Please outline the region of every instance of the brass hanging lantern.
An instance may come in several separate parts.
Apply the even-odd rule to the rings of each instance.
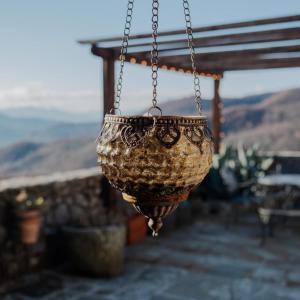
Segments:
[[[148,110],[148,115],[140,116],[124,116],[119,114],[120,101],[125,57],[126,56],[130,31],[134,0],[129,0],[125,28],[120,57],[121,65],[114,107],[115,114],[106,114],[102,130],[97,141],[97,151],[103,174],[107,177],[112,186],[121,191],[125,200],[134,206],[137,211],[149,218],[149,226],[153,231],[155,237],[162,226],[162,218],[171,213],[176,209],[180,202],[187,200],[190,191],[201,182],[207,174],[212,164],[213,148],[212,136],[207,124],[206,117],[202,115],[200,84],[195,62],[195,52],[193,44],[193,37],[188,0],[183,0],[188,39],[194,79],[195,93],[195,102],[200,116],[164,116],[161,110],[157,105],[158,55],[158,0],[153,0],[152,9],[152,18],[153,40],[151,56],[153,91],[152,107]],[[158,115],[150,114],[156,110]]]

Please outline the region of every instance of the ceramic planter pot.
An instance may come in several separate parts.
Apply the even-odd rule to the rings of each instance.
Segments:
[[[68,254],[74,267],[79,271],[92,276],[109,277],[117,276],[123,271],[124,259],[124,252],[126,240],[126,227],[123,225],[109,225],[97,228],[93,227],[84,228],[68,227],[63,228]]]
[[[136,210],[149,218],[149,225],[155,236],[162,225],[162,218],[175,210],[180,202],[186,200],[190,191],[204,179],[212,164],[213,146],[212,135],[207,126],[206,118],[202,116],[196,117],[164,116],[128,116],[106,115],[102,131],[98,139],[97,151],[102,171],[113,187],[123,192],[123,198],[134,206]]]
[[[39,235],[42,222],[42,216],[40,210],[34,209],[35,210],[21,211],[16,211],[16,215],[18,223],[18,225],[20,233],[20,238],[22,242],[23,243],[27,245],[32,245],[38,242]]]

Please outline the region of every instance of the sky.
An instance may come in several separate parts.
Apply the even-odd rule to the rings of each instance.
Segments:
[[[54,0],[50,1],[40,0],[0,0],[0,32],[1,44],[0,67],[0,111],[7,108],[34,107],[57,109],[69,112],[94,114],[101,111],[102,99],[102,87],[101,60],[91,54],[88,46],[79,45],[76,41],[82,39],[120,35],[123,30],[127,0]],[[212,1],[190,0],[193,27],[296,14],[300,14],[300,0],[240,0]],[[248,71],[226,73],[221,86],[222,97],[235,97],[299,87],[300,67],[295,69]],[[151,105],[151,78],[150,69],[140,66],[126,65],[121,107],[124,112],[135,111]],[[161,71],[159,77],[159,101],[164,102],[168,100],[193,95],[192,77],[186,75]],[[182,0],[160,0],[160,19],[159,30],[178,29],[184,26]],[[136,0],[131,34],[149,32],[151,28],[151,0]],[[213,80],[201,77],[202,94],[204,98],[211,98],[213,90]]]

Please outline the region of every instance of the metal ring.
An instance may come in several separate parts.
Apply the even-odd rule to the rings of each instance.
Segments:
[[[161,108],[157,106],[153,106],[149,108],[148,113],[147,111],[148,116],[153,116],[151,113],[151,111],[156,109],[157,110],[159,111],[161,117],[163,113]]]
[[[111,114],[118,115],[122,115],[120,108],[111,108],[109,112]]]

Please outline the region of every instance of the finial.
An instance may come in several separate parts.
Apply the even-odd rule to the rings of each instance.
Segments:
[[[163,224],[162,220],[160,219],[162,218],[158,218],[152,219],[150,218],[148,222],[148,225],[149,227],[152,231],[152,235],[153,237],[157,237],[158,235],[158,231],[162,228]]]

